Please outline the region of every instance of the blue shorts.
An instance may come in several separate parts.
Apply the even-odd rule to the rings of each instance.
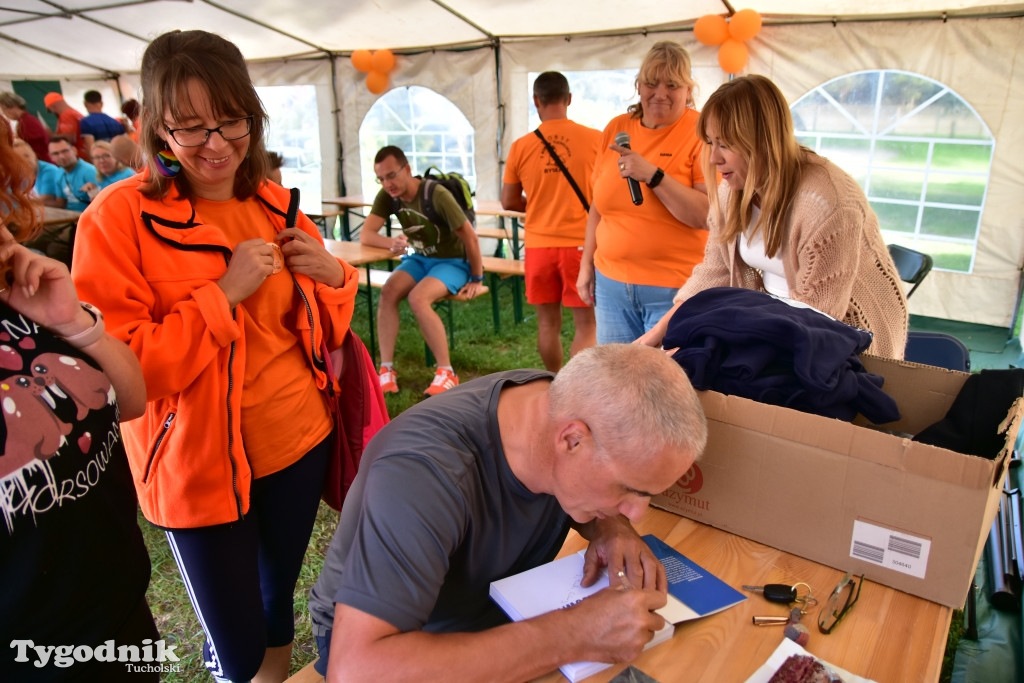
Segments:
[[[417,284],[425,277],[429,276],[437,279],[444,283],[450,293],[455,295],[468,282],[470,274],[469,265],[466,260],[459,258],[437,258],[424,256],[417,254],[411,254],[402,257],[401,263],[395,270],[408,273]]]

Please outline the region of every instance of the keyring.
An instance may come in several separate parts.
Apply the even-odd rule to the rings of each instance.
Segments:
[[[273,270],[270,274],[278,273],[285,269],[285,254],[281,251],[281,247],[278,243],[272,242],[268,242],[268,244],[273,251]]]

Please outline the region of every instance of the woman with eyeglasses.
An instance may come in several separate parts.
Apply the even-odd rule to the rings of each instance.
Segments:
[[[118,181],[132,177],[135,173],[132,169],[128,168],[114,156],[111,143],[106,141],[95,141],[91,147],[91,154],[92,162],[96,169],[96,182],[86,184],[82,189],[88,193],[90,199],[94,199],[102,189]]]
[[[144,417],[124,424],[125,442],[143,515],[164,530],[205,635],[204,662],[217,681],[281,681],[287,678],[294,630],[292,596],[321,496],[332,423],[322,393],[327,381],[320,349],[340,347],[348,331],[358,284],[357,270],[327,254],[314,223],[297,211],[298,195],[267,181],[267,158],[263,136],[268,120],[238,47],[216,35],[201,31],[174,31],[158,37],[146,48],[141,67],[143,106],[141,140],[148,166],[140,175],[116,185],[93,202],[80,220],[72,273],[83,296],[105,310],[108,329],[127,342],[141,361],[147,387],[147,409]]]

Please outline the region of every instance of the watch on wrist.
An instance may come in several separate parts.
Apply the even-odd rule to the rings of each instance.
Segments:
[[[479,283],[483,281],[483,275],[470,275],[468,281],[474,283]]]
[[[100,340],[105,335],[105,326],[102,312],[94,306],[85,302],[81,302],[81,307],[93,317],[94,321],[92,325],[84,330],[73,335],[62,338],[67,342],[78,349],[84,348]]]
[[[663,179],[665,175],[663,169],[657,168],[650,181],[646,183],[649,188],[653,189],[659,185]]]

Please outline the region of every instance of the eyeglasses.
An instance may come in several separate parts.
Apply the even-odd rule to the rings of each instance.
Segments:
[[[394,180],[399,174],[408,164],[403,164],[400,168],[387,174],[382,177],[378,175],[375,179],[378,184],[382,184],[385,182],[389,182]]]
[[[165,126],[165,128],[179,146],[184,147],[198,147],[205,144],[213,132],[219,133],[224,140],[229,141],[240,139],[250,134],[253,118],[253,114],[246,117],[228,121],[215,128],[191,127],[175,129]]]
[[[846,573],[832,592],[826,604],[819,613],[818,620],[818,629],[824,634],[829,634],[843,617],[850,611],[859,598],[860,588],[863,581],[863,574],[855,581],[850,573]]]

